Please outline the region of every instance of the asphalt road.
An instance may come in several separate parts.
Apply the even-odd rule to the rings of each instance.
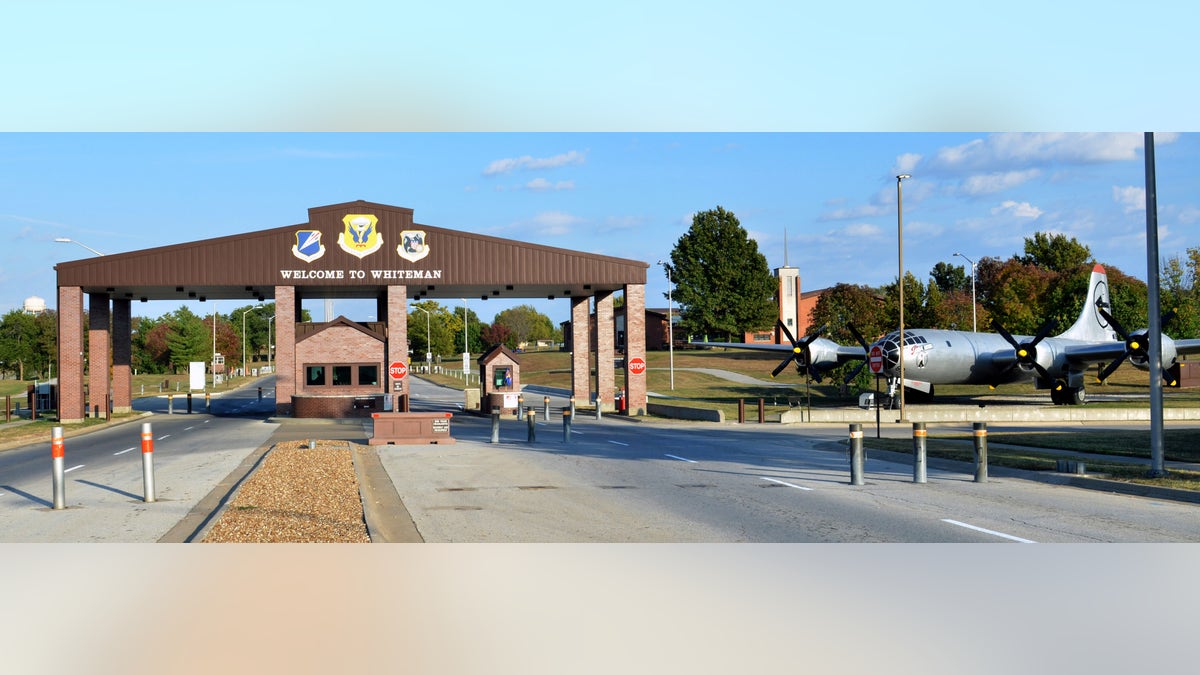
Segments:
[[[436,446],[377,446],[382,461],[425,541],[541,542],[1200,542],[1197,506],[1049,484],[993,474],[986,483],[975,483],[973,474],[929,468],[927,484],[913,484],[911,466],[867,455],[865,486],[850,486],[844,424],[825,427],[642,422],[577,415],[569,443],[564,443],[559,398],[552,397],[552,419],[544,422],[538,396],[536,441],[529,444],[527,421],[502,421],[500,443],[490,444],[491,419],[457,415],[451,430],[457,444]],[[414,404],[454,406],[459,392],[438,393],[436,388],[414,382]]]

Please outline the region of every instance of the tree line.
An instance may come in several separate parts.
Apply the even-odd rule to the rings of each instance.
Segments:
[[[1095,262],[1089,247],[1066,235],[1039,232],[1024,240],[1024,250],[1005,259],[988,256],[976,262],[973,299],[969,266],[938,262],[924,280],[907,271],[903,277],[905,326],[949,329],[990,331],[993,319],[1015,335],[1034,335],[1047,321],[1058,321],[1058,331],[1065,330],[1080,313]],[[666,266],[674,285],[674,300],[681,306],[680,327],[686,334],[738,341],[744,333],[771,330],[779,316],[776,303],[777,282],[757,246],[732,212],[719,207],[695,214],[690,229],[678,241]],[[847,326],[852,323],[868,341],[896,329],[899,324],[899,282],[878,286],[842,282],[824,291],[812,311],[810,326],[826,328],[825,336],[846,345],[857,342]],[[1161,263],[1159,313],[1174,312],[1164,331],[1176,338],[1200,338],[1200,287],[1196,284],[1200,266],[1199,246]],[[1148,296],[1146,283],[1106,264],[1113,315],[1128,330],[1148,326]]]
[[[227,372],[241,367],[244,355],[248,369],[264,366],[272,356],[267,353],[274,339],[274,303],[237,307],[224,314],[199,316],[186,306],[157,317],[132,317],[132,367],[137,373],[160,374],[187,372],[190,361],[210,362],[214,351],[224,356]],[[15,308],[0,318],[0,376],[21,379],[49,379],[57,374],[57,314],[52,310],[33,315]],[[465,341],[471,353],[478,353],[495,344],[503,344],[512,349],[540,340],[560,342],[563,336],[549,318],[529,305],[520,305],[498,313],[491,324],[483,323],[473,310],[466,310]],[[409,344],[415,361],[423,361],[427,351],[438,357],[461,354],[464,344],[464,314],[427,299],[413,304],[408,317]],[[310,311],[302,310],[301,321],[311,321]],[[84,329],[84,354],[87,354],[88,330]],[[89,324],[85,313],[84,326]]]

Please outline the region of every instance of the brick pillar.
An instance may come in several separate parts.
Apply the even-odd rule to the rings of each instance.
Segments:
[[[400,360],[409,366],[407,327],[407,286],[388,286],[386,293],[387,313],[386,318],[387,326],[386,363],[382,364],[384,379],[388,391],[396,396],[394,400],[394,409],[407,411],[408,407],[400,408],[401,401],[398,397],[403,394],[406,407],[409,390],[409,376],[399,380],[393,380],[388,373],[389,364]],[[398,391],[395,386],[397,383],[401,386]]]
[[[110,318],[109,295],[102,293],[93,293],[88,295],[89,303],[88,394],[88,407],[87,416],[94,414],[99,417],[106,417],[109,397],[110,366],[109,327]]]
[[[131,339],[132,335],[131,320],[131,301],[127,299],[114,299],[112,309],[112,342],[113,356],[112,383],[113,409],[114,413],[132,413],[132,383],[131,360],[132,354]]]
[[[578,404],[584,404],[588,402],[591,390],[590,345],[590,297],[571,297],[572,365],[572,395]]]
[[[615,324],[613,294],[610,292],[596,293],[596,349],[597,397],[604,410],[612,410],[614,401],[615,379]]]
[[[276,329],[275,336],[276,349],[275,356],[276,386],[276,414],[286,415],[292,413],[292,396],[297,393],[297,369],[295,345],[296,321],[299,305],[295,287],[291,286],[275,286]]]
[[[83,395],[84,383],[83,366],[83,295],[81,287],[58,287],[58,327],[59,395],[59,418],[62,423],[74,423],[83,422],[85,401]]]
[[[629,362],[635,358],[646,359],[645,296],[645,284],[638,284],[625,286],[626,352],[626,364],[625,377],[628,414],[632,416],[646,415],[647,397],[647,385],[648,371],[637,375],[629,371]]]

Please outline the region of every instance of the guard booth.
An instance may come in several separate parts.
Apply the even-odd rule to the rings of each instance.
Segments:
[[[483,408],[481,412],[488,413],[498,408],[502,414],[519,413],[517,399],[520,390],[519,371],[519,360],[514,352],[501,345],[496,345],[484,353],[478,360],[480,366]]]

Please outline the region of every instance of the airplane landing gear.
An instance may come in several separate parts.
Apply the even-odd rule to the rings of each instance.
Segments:
[[[1086,395],[1084,387],[1065,387],[1060,390],[1051,390],[1051,394],[1052,402],[1056,405],[1083,405],[1086,401]]]

